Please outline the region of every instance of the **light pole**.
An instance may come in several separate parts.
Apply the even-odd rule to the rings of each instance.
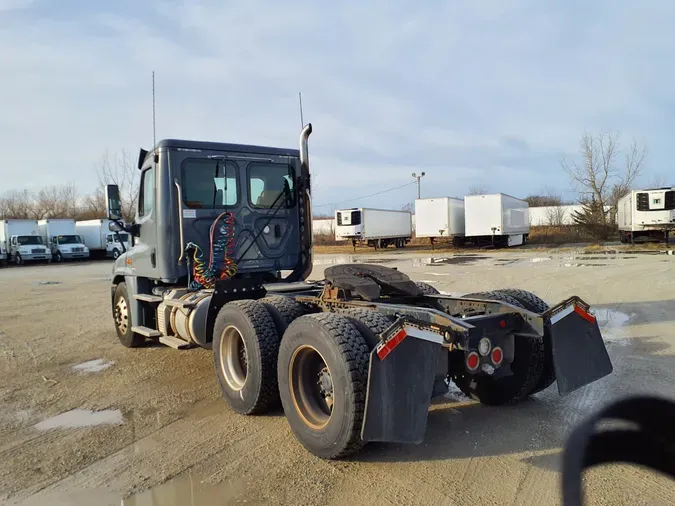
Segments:
[[[421,190],[420,181],[423,176],[425,176],[425,172],[421,172],[420,176],[413,172],[412,175],[413,178],[417,179],[418,197],[419,200],[421,197]]]

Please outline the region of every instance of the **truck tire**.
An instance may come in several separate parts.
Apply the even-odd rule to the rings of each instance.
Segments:
[[[120,253],[119,251],[116,247],[112,252],[112,256],[113,260],[117,260],[118,257],[119,259]]]
[[[61,263],[63,261],[63,257],[61,252],[59,251],[58,250],[55,256],[55,259],[57,263]]]
[[[488,405],[500,405],[517,402],[528,396],[540,379],[544,363],[544,345],[542,337],[519,336],[515,341],[514,359],[511,365],[511,375],[498,378],[488,375],[472,375],[465,370],[461,361],[462,367],[454,367],[451,373],[453,381],[464,394]],[[512,297],[498,292],[483,292],[464,295],[468,298],[478,298],[505,302],[514,306],[524,308],[522,304]]]
[[[271,315],[261,302],[254,300],[240,300],[227,303],[220,310],[216,318],[213,331],[213,350],[217,379],[223,397],[235,412],[247,415],[260,414],[279,406],[279,399],[277,381],[277,359],[280,337]]]
[[[365,340],[370,350],[374,349],[380,341],[378,336],[392,324],[393,320],[375,310],[356,308],[350,308],[342,310],[338,310],[339,313],[348,317],[356,326]]]
[[[126,283],[122,282],[117,285],[115,292],[113,315],[118,338],[122,345],[128,348],[133,348],[141,346],[145,343],[145,337],[132,331],[133,323],[130,308],[130,300]]]
[[[24,261],[20,253],[17,252],[15,256],[15,263],[18,267],[18,265],[23,265],[24,263]]]
[[[303,304],[297,302],[290,297],[276,295],[262,298],[260,301],[265,307],[274,321],[279,337],[283,335],[289,325],[296,319],[308,313],[310,309]]]
[[[352,320],[345,316],[333,313],[318,313],[301,317],[294,321],[287,330],[279,350],[279,390],[282,404],[291,429],[300,443],[313,454],[324,459],[336,459],[355,453],[365,445],[360,435],[364,415],[370,353],[366,340]]]
[[[530,394],[534,394],[544,390],[553,384],[556,380],[552,354],[552,344],[551,339],[550,328],[547,324],[545,328],[544,340],[544,363],[542,372],[539,380]],[[549,309],[549,305],[543,300],[534,294],[528,291],[520,289],[501,289],[497,292],[510,296],[519,301],[524,308],[535,313],[541,314]]]
[[[419,282],[415,282],[415,283],[420,290],[421,290],[423,294],[427,295],[431,295],[440,294],[440,293],[436,288],[429,284],[424,282],[418,281]]]

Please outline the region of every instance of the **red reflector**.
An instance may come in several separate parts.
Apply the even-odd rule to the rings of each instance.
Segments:
[[[377,350],[377,355],[382,361],[394,348],[400,344],[407,335],[404,329],[401,329],[390,339],[385,343]]]
[[[474,370],[478,368],[479,362],[479,357],[477,353],[475,352],[471,352],[467,357],[466,361],[467,367],[470,370]]]
[[[500,347],[495,347],[492,352],[491,357],[494,364],[497,365],[501,364],[501,363],[503,359],[503,353]]]
[[[582,317],[591,323],[595,323],[596,321],[595,317],[591,314],[585,311],[577,305],[574,306],[574,311]]]
[[[501,320],[499,323],[499,327],[501,328],[505,328],[507,325],[507,324],[506,320]]]

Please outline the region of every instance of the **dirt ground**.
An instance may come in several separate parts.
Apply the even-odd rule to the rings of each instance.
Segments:
[[[112,325],[109,291],[110,262],[6,268],[0,271],[0,504],[49,505],[95,505],[336,504],[532,504],[545,505],[560,504],[560,452],[567,434],[582,418],[611,401],[634,393],[653,393],[675,398],[675,256],[624,251],[607,254],[597,249],[590,252],[517,250],[497,253],[425,253],[388,252],[375,255],[318,255],[312,278],[318,279],[327,265],[355,260],[384,263],[451,294],[510,287],[529,289],[552,303],[575,293],[594,306],[615,368],[611,375],[562,399],[553,387],[514,407],[484,407],[454,392],[431,407],[425,441],[420,445],[372,444],[352,460],[327,462],[311,456],[294,439],[281,412],[259,417],[236,416],[219,396],[210,351],[199,349],[178,351],[158,345],[131,350],[119,345]],[[662,477],[631,466],[607,466],[586,474],[589,504],[663,505],[675,502],[675,485]]]

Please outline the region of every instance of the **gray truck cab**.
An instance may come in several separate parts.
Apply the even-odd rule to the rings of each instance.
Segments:
[[[107,198],[112,220],[111,230],[126,231],[134,237],[133,245],[114,261],[112,290],[123,281],[128,292],[132,321],[143,323],[154,319],[144,317],[138,294],[164,294],[168,288],[213,289],[214,276],[218,279],[247,279],[257,283],[305,281],[312,269],[311,206],[307,140],[312,128],[309,124],[301,134],[301,150],[257,146],[171,139],[161,140],[152,152],[141,151],[139,158],[140,184],[135,221],[129,226],[122,225],[115,209],[119,207],[119,191],[114,185],[108,185]],[[199,270],[207,272],[204,277],[197,276]]]

